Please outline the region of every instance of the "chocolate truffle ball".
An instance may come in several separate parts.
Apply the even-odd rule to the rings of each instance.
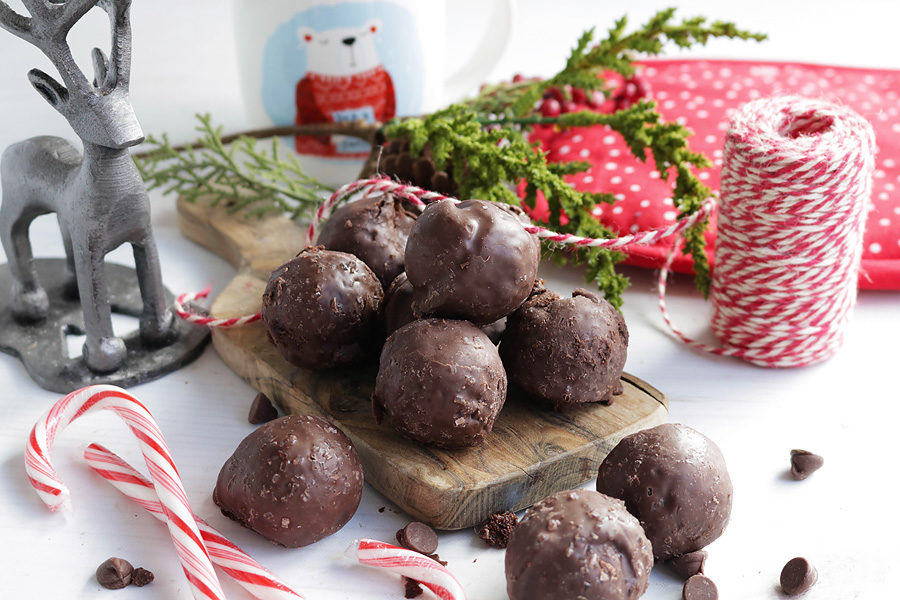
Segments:
[[[417,319],[412,311],[413,290],[405,272],[397,276],[388,289],[385,295],[383,315],[385,328],[388,335],[405,325]],[[499,343],[506,326],[506,317],[492,323],[480,327],[488,336],[494,344]]]
[[[534,294],[509,318],[499,349],[511,383],[528,393],[561,409],[588,402],[609,402],[623,390],[620,379],[627,355],[628,331],[622,316],[608,301],[587,290],[576,290],[570,298],[563,298],[537,284]]]
[[[602,462],[598,474],[597,489],[601,492],[623,500],[629,511],[639,519],[651,542],[656,560],[664,560],[702,549],[723,534],[731,513],[733,488],[721,451],[714,442],[690,427],[678,424],[664,424],[626,436]]]
[[[406,271],[414,291],[413,310],[416,315],[465,319],[477,324],[491,323],[511,313],[528,297],[534,282],[540,256],[538,240],[525,231],[522,223],[516,215],[491,202],[470,200],[455,204],[448,199],[429,204],[411,230],[405,253]]]
[[[646,591],[653,562],[651,545],[636,518],[627,512],[621,501],[590,490],[561,491],[532,506],[510,535],[505,560],[507,591],[510,600],[580,599],[585,600],[635,600]]]
[[[213,500],[226,516],[255,531],[272,542],[289,547],[306,546],[336,532],[347,523],[356,511],[361,499],[363,484],[363,474],[357,454],[350,440],[339,430],[323,419],[313,416],[289,415],[262,425],[244,439],[221,469],[213,495]]]
[[[317,242],[328,249],[353,254],[367,264],[386,288],[397,275],[404,270],[404,253],[409,233],[416,219],[418,212],[393,194],[359,199],[336,209],[320,231]]]
[[[394,332],[388,339],[382,351],[373,400],[373,410],[378,423],[385,421],[407,438],[447,449],[478,445],[490,431],[505,401],[507,386],[506,374],[495,346],[481,330],[468,322],[442,319],[425,319],[415,321]]]
[[[380,313],[383,297],[382,286],[370,269],[358,258],[350,254],[315,247],[304,249],[297,256],[274,271],[271,275],[263,297],[262,318],[269,338],[285,359],[296,366],[312,369],[319,369],[346,365],[361,361],[375,351],[381,338],[380,325]]]

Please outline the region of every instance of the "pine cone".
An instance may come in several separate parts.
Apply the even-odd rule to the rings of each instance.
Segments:
[[[454,195],[458,187],[453,179],[452,172],[442,171],[437,171],[431,155],[430,148],[426,147],[419,158],[413,157],[409,150],[409,140],[392,139],[383,143],[380,148],[381,155],[378,172],[405,183],[409,183],[419,187],[446,195]],[[373,151],[379,152],[377,145]]]

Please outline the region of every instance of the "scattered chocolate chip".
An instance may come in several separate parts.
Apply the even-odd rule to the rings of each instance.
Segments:
[[[506,548],[510,534],[514,528],[518,523],[518,519],[514,512],[506,512],[493,513],[486,521],[476,528],[476,534],[490,546],[497,548]]]
[[[418,597],[423,593],[423,589],[419,583],[414,580],[404,576],[403,580],[405,587],[405,598],[409,599]]]
[[[268,422],[275,419],[278,415],[277,410],[267,396],[260,392],[255,397],[250,407],[248,418],[249,423],[254,424],[260,424]]]
[[[807,559],[800,557],[796,557],[787,562],[782,571],[780,577],[780,582],[783,592],[788,595],[793,596],[801,594],[806,591],[816,583],[817,579],[817,571],[814,566],[807,561]]]
[[[438,546],[438,537],[434,530],[426,524],[419,522],[411,522],[402,529],[397,532],[397,539],[400,544],[409,549],[422,554],[429,555],[434,553]]]
[[[687,579],[695,575],[704,573],[703,572],[708,555],[707,551],[701,550],[692,552],[670,559],[669,563],[673,570],[683,579]]]
[[[795,449],[791,451],[791,473],[794,478],[798,480],[803,480],[824,465],[824,457],[805,450]]]
[[[96,579],[101,586],[107,589],[122,589],[129,585],[132,581],[133,567],[128,561],[120,558],[113,557],[103,562],[96,570]]]
[[[155,579],[154,574],[150,571],[141,567],[138,567],[133,571],[131,579],[131,584],[138,587],[142,587],[150,583]]]
[[[689,578],[685,583],[683,589],[683,600],[718,600],[718,595],[717,587],[712,580],[701,574],[697,574]]]

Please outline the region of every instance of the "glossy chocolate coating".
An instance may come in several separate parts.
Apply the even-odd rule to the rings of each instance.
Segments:
[[[330,250],[345,252],[355,255],[369,266],[385,288],[404,270],[404,254],[408,236],[419,213],[393,194],[360,199],[340,207],[334,211],[319,233],[317,243]]]
[[[388,289],[385,295],[383,316],[386,333],[389,335],[398,329],[416,319],[412,309],[413,289],[404,272],[397,276]],[[498,344],[506,327],[506,317],[480,327],[494,344]]]
[[[370,269],[358,258],[350,254],[315,247],[304,249],[297,256],[274,271],[271,275],[263,297],[262,320],[266,327],[268,337],[287,361],[299,367],[317,369],[346,365],[361,361],[371,355],[381,338],[380,313],[383,297],[382,286]]]
[[[407,438],[445,448],[473,446],[479,444],[490,431],[505,401],[507,388],[507,378],[495,346],[481,330],[468,322],[442,319],[424,319],[412,322],[393,333],[388,339],[382,351],[373,400],[373,409],[377,422],[385,421]]]
[[[646,591],[653,562],[651,546],[636,518],[629,514],[621,501],[590,490],[562,491],[532,506],[510,536],[505,559],[507,591],[510,600],[580,599],[585,600],[636,600]]]
[[[350,441],[342,432],[323,419],[313,416],[289,415],[262,425],[244,439],[221,469],[213,495],[213,500],[226,516],[255,531],[270,541],[289,547],[306,546],[338,531],[354,515],[360,502],[363,488],[363,474],[357,454]]]
[[[626,436],[602,462],[598,472],[597,488],[600,492],[624,500],[629,511],[639,519],[651,542],[656,560],[664,560],[702,549],[723,534],[731,513],[733,489],[723,456],[716,444],[692,428],[679,424],[664,424]]]
[[[538,240],[525,231],[517,215],[491,202],[470,200],[455,204],[447,199],[430,204],[420,216],[409,235],[405,256],[407,274],[414,291],[413,311],[418,316],[436,316],[469,320],[477,324],[491,323],[511,313],[528,297],[534,283],[540,256]]]
[[[620,379],[627,355],[628,331],[621,314],[604,299],[586,290],[576,290],[570,298],[563,298],[539,285],[529,299],[514,313],[508,317],[506,329],[501,342],[500,351],[511,383],[531,395],[550,403],[558,409],[589,402],[609,402],[623,390]]]

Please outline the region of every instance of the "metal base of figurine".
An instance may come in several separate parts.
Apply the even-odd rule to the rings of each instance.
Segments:
[[[82,309],[64,259],[35,259],[40,282],[51,302],[47,318],[37,323],[23,323],[13,317],[10,305],[11,274],[7,264],[0,265],[0,351],[19,357],[29,374],[39,386],[55,392],[64,393],[92,384],[113,384],[125,387],[155,379],[178,369],[196,359],[202,352],[209,339],[208,328],[189,324],[176,317],[172,342],[164,346],[149,346],[143,342],[137,330],[122,336],[127,349],[127,357],[122,367],[112,373],[96,373],[88,368],[80,356],[70,357],[66,338],[70,335],[84,335]],[[107,263],[105,269],[112,312],[139,318],[143,308],[135,270],[124,266]],[[166,290],[167,301],[171,305],[175,298]]]

